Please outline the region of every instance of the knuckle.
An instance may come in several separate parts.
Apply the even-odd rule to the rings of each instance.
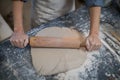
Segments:
[[[24,40],[20,39],[19,42],[22,43],[23,41]]]
[[[19,40],[15,40],[13,41],[17,43],[18,41]]]
[[[96,45],[95,42],[91,42],[91,45],[94,46]]]
[[[99,42],[98,44],[97,42],[96,46],[100,46]]]

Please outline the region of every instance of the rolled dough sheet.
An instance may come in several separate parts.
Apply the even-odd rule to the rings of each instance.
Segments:
[[[87,56],[87,52],[83,49],[65,49],[49,48],[31,48],[31,52],[33,65],[37,72],[41,75],[50,75],[58,73],[63,72],[76,68],[80,67],[84,62],[85,61]],[[78,37],[82,39],[83,38],[84,38],[78,31],[71,29],[63,27],[62,28],[58,27],[48,27],[50,28],[46,28],[38,32],[36,36],[41,36],[56,37]]]

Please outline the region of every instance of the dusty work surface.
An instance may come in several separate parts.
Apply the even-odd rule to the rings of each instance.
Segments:
[[[1,43],[0,44],[0,80],[46,80],[44,79],[49,80],[120,80],[120,40],[119,42],[120,34],[119,32],[120,28],[120,13],[117,12],[114,8],[110,7],[111,8],[105,8],[102,10],[101,21],[101,31],[100,36],[104,45],[103,45],[99,51],[90,52],[86,61],[83,65],[83,66],[77,69],[65,73],[57,74],[59,75],[50,76],[44,77],[46,76],[38,76],[32,65],[32,63],[30,51],[30,47],[28,45],[26,48],[22,49],[16,48],[12,46],[11,45],[9,41],[7,40]],[[74,28],[84,33],[85,34],[87,34],[89,30],[89,22],[88,13],[85,7],[81,7],[81,8],[74,12],[68,14],[62,17],[56,19],[46,24],[44,24],[33,29],[27,33],[28,35],[32,36],[36,34],[39,31],[46,27],[55,26],[61,26],[59,27],[65,26],[69,27],[71,26],[75,26],[71,28]],[[108,27],[111,26],[111,28]],[[117,33],[117,34],[115,33],[116,31]]]

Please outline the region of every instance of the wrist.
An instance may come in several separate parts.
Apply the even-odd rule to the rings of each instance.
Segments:
[[[90,33],[88,34],[93,35],[97,35],[98,37],[99,33],[99,26],[97,25],[93,26],[91,26],[90,29]]]
[[[94,31],[90,31],[89,35],[99,36],[99,32]]]
[[[24,33],[24,29],[21,27],[15,27],[14,30],[14,32]]]

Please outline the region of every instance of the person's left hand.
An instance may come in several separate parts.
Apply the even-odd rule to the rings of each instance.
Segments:
[[[98,35],[94,34],[90,35],[86,38],[86,47],[88,51],[98,50],[101,46],[102,44],[100,40]]]

